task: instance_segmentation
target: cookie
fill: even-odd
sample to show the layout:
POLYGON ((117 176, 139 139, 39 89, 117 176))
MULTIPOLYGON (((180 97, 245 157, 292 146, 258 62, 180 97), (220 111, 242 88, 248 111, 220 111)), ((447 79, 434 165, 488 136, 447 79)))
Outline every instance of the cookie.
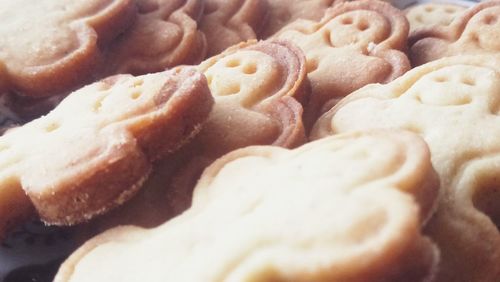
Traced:
POLYGON ((342 3, 326 11, 324 16, 320 22, 301 20, 296 21, 283 28, 275 37, 289 40, 297 44, 305 53, 308 66, 308 77, 311 83, 312 91, 310 102, 306 107, 305 114, 306 124, 312 122, 341 98, 359 88, 369 83, 388 82, 406 72, 410 67, 408 59, 401 50, 405 49, 408 30, 408 23, 403 13, 387 3, 378 1, 357 1, 342 3))
POLYGON ((428 28, 434 26, 447 26, 457 17, 468 8, 464 6, 450 3, 445 3, 429 2, 427 3, 422 3, 411 6, 405 10, 406 16, 409 22, 410 26, 410 35, 417 30, 424 28, 428 28))
POLYGON ((463 12, 457 17, 448 26, 434 26, 420 29, 409 36, 410 50, 410 58, 413 65, 419 65, 444 57, 465 54, 497 54, 500 50, 500 1, 496 0, 482 2, 476 5, 463 12))
POLYGON ((270 13, 269 19, 264 29, 262 36, 263 38, 267 38, 271 36, 288 24, 298 19, 303 19, 319 21, 323 15, 326 9, 338 3, 342 2, 342 0, 314 0, 310 1, 294 0, 268 0, 270 13))
POLYGON ((0 138, 0 230, 5 231, 12 220, 21 216, 19 210, 30 209, 32 202, 43 221, 50 224, 69 225, 84 221, 124 202, 134 194, 150 173, 152 162, 177 149, 190 137, 198 131, 201 123, 207 118, 213 102, 204 77, 191 68, 178 68, 171 71, 136 77, 125 75, 114 76, 87 86, 70 94, 48 115, 9 131, 0 138), (17 207, 12 210, 15 201, 17 207))
POLYGON ((105 74, 130 73, 137 75, 147 73, 161 71, 182 64, 193 64, 198 63, 205 57, 207 45, 204 36, 198 29, 197 23, 203 8, 202 0, 136 0, 139 12, 137 19, 132 27, 112 44, 105 74))
POLYGON ((336 133, 375 128, 403 128, 420 134, 430 146, 433 164, 440 176, 442 189, 437 214, 430 220, 427 232, 440 248, 442 259, 439 275, 435 281, 497 281, 500 276, 500 208, 500 184, 498 176, 500 172, 500 96, 500 56, 461 56, 448 58, 426 64, 412 70, 400 78, 386 85, 374 85, 368 86, 348 96, 319 119, 311 134, 311 140, 336 133))
POLYGON ((205 0, 204 14, 200 24, 200 30, 205 34, 208 44, 207 57, 211 57, 220 53, 231 46, 244 41, 257 38, 267 19, 268 15, 268 4, 266 0, 205 0))
POLYGON ((0 31, 0 93, 9 90, 25 96, 36 97, 48 96, 71 90, 93 79, 96 72, 100 69, 105 47, 131 24, 136 14, 135 4, 130 0, 50 1, 31 1, 25 0, 17 1, 1 0, 0 18, 3 20, 0 31))
POLYGON ((199 134, 188 144, 155 167, 151 177, 145 184, 143 189, 130 201, 118 209, 98 218, 88 226, 81 228, 82 237, 86 237, 89 232, 101 231, 119 225, 130 224, 151 227, 157 226, 190 207, 192 191, 203 170, 218 157, 233 150, 251 145, 272 145, 290 148, 300 145, 306 141, 302 121, 302 106, 298 101, 305 101, 308 88, 306 82, 305 59, 300 49, 289 43, 280 41, 243 42, 227 50, 221 54, 206 60, 196 68, 207 76, 210 89, 215 101, 214 107, 199 134))
POLYGON ((192 207, 181 215, 154 229, 144 229, 132 226, 124 226, 112 229, 88 241, 63 263, 54 281, 142 281, 146 276, 148 281, 421 281, 432 276, 437 259, 437 251, 431 242, 421 232, 423 221, 429 215, 423 206, 431 206, 437 194, 438 183, 429 160, 429 153, 425 144, 417 135, 403 132, 374 132, 351 134, 327 138, 290 150, 272 146, 254 146, 234 151, 222 157, 205 170, 195 189, 192 207))

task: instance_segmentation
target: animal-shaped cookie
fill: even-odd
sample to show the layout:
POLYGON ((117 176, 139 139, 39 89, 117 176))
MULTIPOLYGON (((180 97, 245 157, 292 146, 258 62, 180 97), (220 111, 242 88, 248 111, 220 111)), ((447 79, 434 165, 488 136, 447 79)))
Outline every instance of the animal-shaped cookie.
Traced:
POLYGON ((268 4, 266 0, 205 0, 204 14, 201 20, 199 29, 205 34, 207 41, 207 57, 211 57, 220 53, 231 46, 244 41, 257 38, 267 19, 268 15, 268 4))
POLYGON ((205 170, 195 189, 192 207, 181 215, 154 229, 125 226, 112 229, 90 240, 70 256, 60 268, 54 281, 328 281, 423 281, 432 276, 437 259, 437 252, 433 245, 421 232, 423 222, 430 214, 437 193, 438 181, 430 163, 428 150, 424 142, 414 134, 396 131, 351 134, 323 139, 292 150, 271 146, 254 146, 234 151, 222 157, 205 170))
POLYGON ((500 276, 500 189, 500 116, 500 56, 462 56, 444 59, 420 66, 387 85, 374 85, 368 86, 348 96, 318 120, 311 134, 313 139, 347 131, 374 128, 403 128, 419 133, 430 146, 433 164, 441 178, 442 193, 437 213, 431 220, 427 229, 428 234, 436 241, 440 249, 442 258, 439 275, 436 281, 497 281, 500 276))
POLYGON ((323 15, 326 9, 334 5, 334 4, 342 2, 341 0, 314 0, 310 1, 296 0, 268 0, 270 13, 269 18, 263 32, 262 37, 267 38, 271 36, 288 24, 298 19, 303 19, 319 21, 323 15))
POLYGON ((306 123, 313 121, 323 112, 331 107, 336 101, 355 90, 369 83, 388 82, 406 72, 411 67, 405 54, 400 51, 405 49, 408 30, 408 23, 402 12, 387 3, 379 1, 353 1, 339 4, 328 10, 320 22, 299 20, 283 28, 275 37, 290 40, 295 43, 305 51, 308 68, 308 77, 311 81, 312 91, 310 102, 306 107, 306 123))
POLYGON ((21 0, 19 1, 1 0, 0 18, 3 20, 0 29, 0 92, 11 90, 23 95, 35 97, 48 96, 71 90, 93 79, 95 74, 100 68, 106 46, 132 23, 136 13, 135 4, 130 0, 100 0, 78 1, 65 0, 55 1, 46 0, 38 1, 21 0))
POLYGON ((141 74, 159 71, 182 64, 193 64, 198 63, 205 57, 207 45, 204 36, 198 29, 197 23, 203 8, 202 0, 136 0, 138 6, 139 14, 133 26, 110 46, 110 55, 105 73, 107 74, 124 73, 141 74))
POLYGON ((500 1, 496 0, 481 2, 470 8, 457 17, 448 26, 435 26, 421 29, 415 32, 409 37, 410 47, 410 58, 413 65, 418 65, 444 57, 465 54, 497 54, 500 50, 500 1))
POLYGON ((200 129, 200 124, 207 118, 213 102, 204 77, 192 68, 178 68, 171 71, 136 77, 125 75, 114 76, 87 86, 69 95, 48 115, 9 131, 0 138, 0 231, 4 232, 18 218, 23 217, 33 204, 42 219, 48 223, 61 225, 82 222, 124 202, 137 191, 150 173, 152 162, 175 150, 200 129))
POLYGON ((251 145, 272 145, 290 148, 300 145, 305 141, 304 129, 302 122, 302 108, 298 101, 303 101, 308 95, 306 80, 305 59, 300 49, 289 43, 274 40, 257 42, 253 41, 239 44, 214 57, 203 62, 197 68, 206 75, 210 89, 215 101, 214 107, 199 134, 187 145, 156 166, 151 177, 145 184, 143 189, 130 201, 118 209, 98 218, 88 226, 82 228, 82 237, 88 236, 88 232, 102 231, 113 226, 127 224, 139 225, 145 227, 154 227, 187 209, 191 202, 192 191, 203 170, 218 157, 233 150, 251 145))
POLYGON ((421 3, 411 6, 406 9, 406 16, 409 22, 410 26, 410 35, 417 30, 424 28, 428 28, 435 25, 442 26, 447 26, 457 17, 467 9, 465 6, 449 3, 429 2, 427 3, 421 3))

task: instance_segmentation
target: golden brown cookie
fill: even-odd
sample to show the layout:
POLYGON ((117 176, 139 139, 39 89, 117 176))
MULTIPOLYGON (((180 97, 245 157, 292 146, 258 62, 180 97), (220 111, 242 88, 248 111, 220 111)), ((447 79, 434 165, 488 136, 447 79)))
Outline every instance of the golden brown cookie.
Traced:
POLYGON ((500 95, 500 56, 461 56, 448 58, 426 64, 412 70, 400 78, 386 85, 370 85, 348 96, 319 119, 312 132, 312 139, 353 130, 377 128, 403 128, 420 134, 430 146, 433 164, 440 176, 442 189, 437 213, 430 221, 426 231, 440 248, 442 260, 436 281, 472 281, 495 282, 500 276, 500 177, 500 95))
POLYGON ((412 34, 409 38, 410 46, 410 58, 413 65, 418 65, 444 57, 465 54, 497 54, 500 50, 500 0, 492 0, 480 3, 470 8, 457 17, 447 26, 435 26, 421 29, 412 34))
POLYGON ((431 165, 427 146, 416 134, 395 131, 350 134, 322 139, 291 150, 270 146, 254 146, 234 151, 222 157, 205 170, 195 189, 192 207, 181 215, 154 229, 144 229, 132 226, 124 226, 112 229, 90 240, 70 256, 61 267, 54 282, 110 281, 267 281, 430 281, 438 258, 437 251, 429 239, 422 235, 421 227, 429 211, 423 206, 432 206, 437 194, 438 182, 431 165))
POLYGON ((114 76, 90 85, 72 93, 57 106, 50 114, 7 132, 0 139, 0 231, 4 232, 13 218, 21 217, 23 209, 29 209, 33 203, 42 219, 49 224, 67 225, 85 221, 96 215, 101 214, 129 199, 140 187, 150 173, 152 162, 177 149, 190 137, 200 130, 200 124, 207 118, 213 102, 204 77, 192 68, 178 68, 171 71, 136 77, 125 75, 114 76), (11 209, 14 202, 17 208, 11 209))
POLYGON ((408 31, 408 23, 403 13, 389 4, 379 1, 356 1, 341 3, 328 10, 320 22, 300 20, 290 24, 281 30, 275 37, 290 40, 295 43, 305 51, 308 68, 308 77, 311 81, 312 91, 310 102, 306 107, 305 112, 306 123, 311 123, 323 112, 330 108, 336 101, 355 90, 369 83, 388 82, 406 72, 411 67, 407 58, 401 50, 405 50, 408 31))
POLYGON ((262 38, 267 38, 273 35, 283 27, 292 22, 298 19, 303 19, 319 21, 324 14, 326 9, 338 3, 343 2, 343 0, 314 0, 310 1, 296 0, 268 0, 270 13, 269 18, 262 34, 262 38))
POLYGON ((208 46, 207 57, 210 57, 219 54, 227 48, 243 41, 257 38, 267 19, 268 15, 268 4, 266 0, 205 0, 204 14, 200 24, 200 29, 206 36, 208 46))
POLYGON ((429 3, 421 3, 411 6, 405 10, 406 16, 409 22, 410 26, 410 36, 414 32, 420 29, 438 25, 439 26, 447 26, 457 17, 468 8, 464 6, 451 3, 427 2, 429 3))
POLYGON ((267 41, 242 43, 227 50, 221 54, 204 61, 197 69, 205 74, 209 82, 209 86, 215 101, 213 109, 200 132, 190 143, 157 165, 150 178, 138 195, 125 205, 95 220, 91 225, 82 228, 83 237, 87 236, 88 231, 101 231, 117 225, 132 224, 147 227, 153 227, 163 223, 168 219, 179 214, 190 206, 192 191, 204 168, 216 159, 229 151, 251 145, 272 145, 290 148, 300 145, 305 141, 304 129, 302 122, 302 106, 297 101, 305 100, 308 88, 306 82, 305 59, 300 49, 286 42, 273 40, 267 41))
POLYGON ((203 8, 202 0, 136 0, 138 6, 139 14, 136 21, 132 27, 112 44, 110 48, 110 56, 107 62, 106 74, 124 73, 141 74, 160 71, 182 64, 193 64, 198 63, 205 57, 207 45, 204 36, 199 30, 197 23, 203 8))
POLYGON ((10 90, 26 96, 38 97, 49 96, 70 90, 94 79, 95 75, 100 69, 106 46, 132 23, 136 13, 135 4, 130 0, 100 0, 78 1, 63 0, 59 1, 36 1, 22 0, 18 1, 2 0, 0 4, 0 17, 2 21, 0 28, 0 92, 10 90))

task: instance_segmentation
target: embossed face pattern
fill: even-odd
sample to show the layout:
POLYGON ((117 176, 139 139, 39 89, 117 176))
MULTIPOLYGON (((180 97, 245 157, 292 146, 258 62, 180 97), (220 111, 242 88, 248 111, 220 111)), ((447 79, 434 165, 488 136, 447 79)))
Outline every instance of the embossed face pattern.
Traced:
POLYGON ((410 36, 409 41, 411 42, 410 55, 413 64, 418 65, 444 57, 463 54, 494 54, 500 52, 500 1, 496 0, 494 1, 487 1, 475 5, 462 13, 447 26, 436 26, 427 28, 423 28, 410 36))
POLYGON ((43 220, 56 224, 71 224, 83 221, 125 201, 136 191, 149 173, 152 161, 175 149, 196 130, 198 125, 207 117, 212 105, 212 99, 202 75, 191 68, 180 68, 175 70, 138 77, 126 75, 112 77, 85 87, 69 95, 50 114, 7 132, 0 139, 0 208, 1 212, 0 226, 3 231, 18 211, 31 204, 22 189, 27 193, 43 220), (8 210, 14 200, 18 205, 14 210, 8 210))
POLYGON ((127 0, 53 1, 30 1, 24 0, 16 1, 2 0, 0 14, 4 22, 0 26, 0 76, 0 92, 7 90, 21 91, 23 95, 36 96, 45 96, 57 94, 61 91, 66 91, 70 88, 75 87, 88 80, 96 70, 101 52, 100 48, 104 47, 131 23, 135 15, 134 2, 127 0))
POLYGON ((453 20, 464 12, 467 8, 463 6, 453 4, 437 3, 422 3, 424 4, 419 4, 409 7, 406 11, 406 16, 410 24, 410 34, 416 30, 427 27, 436 25, 445 26, 449 25, 453 20))
POLYGON ((199 63, 205 56, 207 47, 204 36, 197 28, 197 22, 203 8, 202 0, 136 0, 139 8, 139 15, 133 26, 116 41, 112 44, 105 74, 126 73, 141 74, 159 71, 182 64, 192 64, 199 63))
POLYGON ((386 3, 376 1, 356 1, 337 5, 327 11, 320 23, 309 21, 299 20, 283 28, 275 37, 290 40, 302 48, 305 53, 308 66, 308 74, 312 87, 311 101, 306 110, 306 119, 316 119, 325 108, 328 108, 339 99, 359 88, 370 83, 391 81, 409 69, 409 63, 405 54, 399 51, 405 47, 408 28, 408 24, 402 12, 386 3))
POLYGON ((353 93, 320 118, 311 134, 313 139, 339 132, 375 128, 403 128, 421 134, 430 146, 433 163, 441 178, 443 191, 437 213, 431 221, 428 229, 431 236, 440 246, 443 259, 439 281, 453 281, 458 278, 467 281, 494 281, 500 274, 500 266, 498 262, 500 258, 500 182, 498 178, 500 171, 500 56, 464 56, 444 59, 416 68, 386 86, 376 85, 370 86, 353 93))
POLYGON ((412 271, 418 281, 429 275, 436 256, 432 255, 433 246, 421 233, 422 216, 427 216, 419 208, 433 202, 437 193, 437 180, 432 182, 432 170, 426 145, 416 134, 396 132, 353 134, 327 138, 290 150, 274 147, 249 147, 235 151, 219 159, 205 171, 195 190, 192 207, 180 216, 154 229, 140 229, 136 227, 118 227, 90 240, 63 264, 55 281, 101 281, 105 280, 128 281, 142 280, 146 274, 148 281, 280 281, 363 281, 398 279, 412 271), (425 189, 426 199, 418 197, 425 189))

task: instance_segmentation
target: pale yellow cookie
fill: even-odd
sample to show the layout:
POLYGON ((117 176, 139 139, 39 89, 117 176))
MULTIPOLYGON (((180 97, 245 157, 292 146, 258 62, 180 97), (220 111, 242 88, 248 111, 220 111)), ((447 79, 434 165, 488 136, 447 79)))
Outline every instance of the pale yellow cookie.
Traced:
POLYGON ((112 229, 90 240, 70 256, 60 267, 55 282, 110 281, 301 281, 430 281, 438 258, 436 248, 422 233, 421 229, 425 218, 429 217, 437 193, 438 182, 430 162, 427 146, 417 135, 406 132, 387 132, 350 134, 322 139, 292 150, 272 146, 248 147, 225 155, 205 170, 195 189, 192 207, 181 215, 154 229, 125 226, 112 229))
POLYGON ((426 64, 412 70, 400 78, 386 85, 370 85, 348 96, 318 120, 311 134, 313 139, 347 131, 378 128, 403 128, 420 134, 430 146, 433 164, 440 176, 442 191, 437 213, 430 221, 426 231, 437 243, 441 252, 442 260, 436 281, 470 281, 497 282, 500 274, 500 163, 500 55, 452 57, 426 64))
POLYGON ((46 97, 72 90, 81 85, 94 79, 95 73, 100 71, 108 44, 131 25, 136 15, 136 9, 132 0, 93 0, 83 1, 61 0, 56 1, 46 0, 35 1, 25 0, 12 1, 8 0, 0 0, 0 18, 3 22, 0 26, 0 92, 10 90, 22 95, 34 97, 46 97))
POLYGON ((388 82, 406 72, 411 66, 405 54, 401 51, 405 49, 408 30, 408 23, 403 13, 389 4, 381 1, 353 1, 339 4, 327 10, 320 22, 301 20, 296 21, 283 28, 275 37, 290 40, 299 46, 305 52, 308 68, 308 77, 311 83, 312 91, 310 101, 305 110, 305 119, 308 124, 314 122, 319 115, 328 109, 341 98, 367 84, 381 82, 388 82))
POLYGON ((188 67, 139 77, 127 75, 114 76, 87 86, 71 94, 47 115, 17 128, 12 129, 0 137, 0 234, 25 215, 33 203, 44 222, 52 224, 72 224, 85 221, 96 215, 101 214, 129 199, 140 187, 150 173, 152 162, 179 148, 189 138, 200 130, 200 125, 208 116, 213 102, 204 77, 193 69, 188 67))
POLYGON ((157 226, 187 209, 191 203, 192 191, 204 168, 220 156, 233 150, 251 145, 272 145, 290 148, 300 145, 306 141, 302 121, 302 105, 298 102, 306 99, 308 92, 305 67, 305 59, 300 49, 286 42, 272 40, 259 42, 253 41, 239 44, 214 57, 208 59, 196 68, 207 76, 210 89, 215 101, 215 105, 199 134, 188 144, 155 167, 151 177, 137 196, 120 208, 98 218, 88 226, 80 228, 82 237, 88 236, 89 232, 101 231, 118 225, 131 224, 146 227, 157 226))
POLYGON ((423 28, 413 32, 409 38, 410 48, 410 58, 413 65, 418 65, 444 57, 465 54, 498 54, 500 51, 500 0, 490 0, 477 4, 463 12, 458 16, 447 26, 431 26, 427 28, 423 28))
POLYGON ((406 16, 409 22, 410 26, 410 34, 420 29, 424 28, 428 28, 434 26, 447 26, 457 17, 466 10, 466 7, 450 3, 428 2, 430 3, 423 3, 412 6, 406 9, 406 16))

